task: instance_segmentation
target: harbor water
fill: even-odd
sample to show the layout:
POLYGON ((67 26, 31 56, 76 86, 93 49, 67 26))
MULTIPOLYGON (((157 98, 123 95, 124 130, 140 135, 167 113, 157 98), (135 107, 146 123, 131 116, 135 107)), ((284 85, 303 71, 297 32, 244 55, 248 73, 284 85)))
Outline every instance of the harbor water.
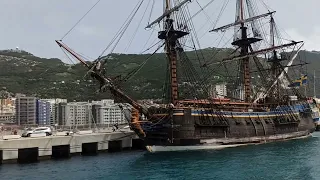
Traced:
POLYGON ((96 156, 76 156, 66 160, 50 160, 32 164, 4 164, 0 166, 0 179, 3 180, 61 180, 123 180, 137 179, 141 180, 174 179, 180 180, 189 179, 215 179, 224 180, 235 179, 239 180, 266 179, 286 179, 291 180, 316 179, 320 179, 320 133, 316 131, 311 138, 259 145, 255 145, 219 150, 213 150, 186 152, 170 152, 150 154, 144 151, 129 151, 118 153, 102 153, 96 156))

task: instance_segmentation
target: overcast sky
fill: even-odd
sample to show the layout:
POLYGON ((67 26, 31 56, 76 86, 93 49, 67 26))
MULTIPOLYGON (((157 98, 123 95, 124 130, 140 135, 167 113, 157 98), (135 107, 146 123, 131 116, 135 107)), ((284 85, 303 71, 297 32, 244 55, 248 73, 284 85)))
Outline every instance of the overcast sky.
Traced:
MULTIPOLYGON (((89 8, 95 4, 96 0, 0 0, 0 49, 9 49, 17 47, 30 52, 38 56, 48 58, 55 57, 66 59, 64 54, 53 40, 59 39, 87 12, 89 8)), ((63 41, 75 50, 94 58, 98 57, 113 37, 139 0, 102 0, 85 18, 63 41)), ((311 50, 320 50, 320 23, 318 22, 320 2, 319 0, 309 0, 305 1, 297 0, 263 0, 271 9, 277 11, 275 18, 281 29, 285 31, 292 39, 299 40, 304 40, 306 43, 305 48, 311 50)), ((152 30, 146 31, 144 28, 148 21, 149 17, 150 11, 146 11, 142 24, 138 30, 134 40, 130 43, 133 35, 145 10, 148 5, 150 10, 152 0, 145 0, 130 29, 120 42, 120 46, 114 51, 119 52, 138 53, 148 46, 145 45, 151 33, 153 37, 147 42, 151 45, 156 38, 156 33, 152 34, 152 30)), ((197 17, 195 24, 198 27, 204 27, 199 35, 202 46, 214 46, 215 36, 207 32, 212 24, 207 22, 207 17, 203 13, 197 17)), ((218 23, 218 26, 234 21, 235 7, 236 0, 228 0, 230 1, 221 19, 218 23)), ((205 11, 207 15, 212 16, 212 21, 216 19, 217 15, 220 10, 222 5, 225 0, 215 0, 205 11)), ((151 19, 154 19, 162 13, 161 0, 157 0, 151 19)), ((200 7, 195 2, 190 5, 191 12, 197 12, 200 7)), ((259 12, 263 13, 268 11, 263 7, 262 0, 256 0, 261 6, 259 12)), ((210 0, 197 0, 203 6, 210 0)))

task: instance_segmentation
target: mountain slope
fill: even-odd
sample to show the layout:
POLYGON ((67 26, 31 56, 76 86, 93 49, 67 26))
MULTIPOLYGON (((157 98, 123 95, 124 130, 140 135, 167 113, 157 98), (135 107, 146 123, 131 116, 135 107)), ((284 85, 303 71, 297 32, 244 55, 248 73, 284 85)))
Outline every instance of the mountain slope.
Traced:
MULTIPOLYGON (((64 64, 60 59, 50 59, 40 58, 24 51, 19 51, 7 50, 5 51, 0 51, 0 87, 5 87, 9 92, 18 93, 23 93, 29 95, 33 95, 42 98, 51 98, 55 97, 66 98, 70 101, 84 101, 111 97, 109 93, 95 94, 99 84, 86 75, 86 69, 79 64, 73 65, 64 64)), ((137 99, 148 98, 161 98, 163 90, 162 88, 166 78, 166 60, 164 54, 155 54, 148 61, 141 70, 126 83, 124 83, 123 87, 127 93, 137 99)), ((113 54, 103 58, 108 59, 107 64, 107 74, 112 77, 120 75, 124 75, 134 70, 147 59, 151 55, 117 54, 113 54)), ((187 52, 192 63, 198 72, 200 72, 200 65, 205 61, 199 62, 196 57, 199 56, 211 61, 217 61, 231 51, 227 49, 220 49, 219 54, 215 48, 203 49, 202 54, 196 54, 193 52, 187 52), (212 60, 211 60, 212 54, 217 54, 212 60)), ((307 67, 309 75, 309 80, 313 81, 312 77, 313 71, 320 69, 320 53, 314 52, 302 51, 299 56, 303 59, 307 59, 310 64, 307 67)), ((225 74, 225 68, 219 68, 212 72, 211 77, 215 75, 225 74)), ((312 92, 313 84, 309 84, 310 93, 312 92)), ((317 91, 320 87, 320 83, 316 83, 317 91)))

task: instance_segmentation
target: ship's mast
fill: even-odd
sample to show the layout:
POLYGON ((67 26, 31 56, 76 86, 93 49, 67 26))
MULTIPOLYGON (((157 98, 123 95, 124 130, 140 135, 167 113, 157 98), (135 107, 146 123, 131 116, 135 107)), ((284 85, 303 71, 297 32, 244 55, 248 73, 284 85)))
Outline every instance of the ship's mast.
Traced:
MULTIPOLYGON (((239 13, 240 11, 240 17, 239 21, 241 22, 240 33, 241 31, 241 39, 237 41, 234 42, 234 44, 238 45, 240 48, 240 55, 244 56, 248 54, 249 50, 249 47, 250 43, 248 43, 247 38, 247 27, 245 27, 244 20, 244 0, 240 0, 240 4, 239 9, 240 7, 239 13)), ((250 66, 249 61, 250 63, 249 57, 241 60, 241 69, 243 72, 242 77, 244 89, 244 97, 245 102, 250 102, 251 92, 251 87, 250 66)))
MULTIPOLYGON (((219 62, 206 63, 205 65, 226 63, 232 61, 239 61, 240 67, 240 71, 241 87, 244 93, 244 101, 248 103, 254 102, 255 104, 261 97, 265 97, 266 94, 261 95, 252 102, 252 89, 250 63, 250 58, 253 58, 255 64, 261 76, 266 83, 269 78, 261 73, 263 69, 262 64, 258 61, 257 55, 262 54, 272 53, 272 56, 270 60, 272 63, 271 71, 272 69, 272 74, 276 80, 274 84, 270 87, 274 87, 280 78, 285 75, 287 79, 289 79, 286 71, 283 70, 284 67, 279 63, 282 59, 277 57, 277 49, 282 49, 288 47, 295 46, 298 44, 302 43, 302 41, 292 41, 288 43, 280 45, 275 45, 275 35, 277 31, 274 20, 272 16, 275 11, 269 12, 264 14, 256 15, 255 16, 254 7, 251 0, 237 0, 236 7, 236 17, 235 22, 226 25, 218 28, 215 28, 209 32, 213 32, 224 31, 229 28, 235 27, 235 38, 231 45, 237 46, 240 51, 239 55, 235 55, 225 58, 219 62), (271 47, 266 48, 257 50, 254 50, 252 44, 256 43, 263 40, 261 35, 259 31, 259 27, 255 23, 255 21, 268 16, 271 16, 271 20, 270 22, 271 26, 270 35, 271 47), (254 35, 249 37, 247 23, 251 23, 252 33, 254 35), (246 17, 246 12, 247 12, 249 17, 246 17)), ((276 88, 278 89, 278 97, 280 97, 280 88, 276 88)), ((268 93, 271 91, 271 88, 266 87, 268 93)), ((293 59, 297 57, 294 55, 290 62, 292 63, 293 59)), ((300 50, 302 46, 299 46, 298 50, 300 50)), ((266 85, 268 86, 267 82, 266 85)))
MULTIPOLYGON (((170 93, 171 99, 171 103, 175 105, 177 103, 178 97, 178 92, 177 73, 177 66, 176 68, 177 62, 177 53, 175 48, 176 42, 177 39, 173 39, 172 37, 167 36, 167 37, 165 40, 166 47, 166 52, 169 59, 170 80, 170 89, 171 89, 170 93)), ((170 13, 167 17, 165 24, 165 29, 167 32, 174 31, 173 22, 174 21, 170 18, 171 14, 170 13)), ((166 0, 166 11, 168 11, 170 7, 170 0, 166 0)))
MULTIPOLYGON (((166 6, 165 11, 168 11, 170 8, 170 0, 166 0, 166 6)), ((169 16, 170 16, 170 15, 169 14, 169 16)))
POLYGON ((243 2, 244 4, 243 0, 240 0, 240 21, 242 22, 241 25, 244 26, 243 19, 244 21, 244 6, 243 2))
MULTIPOLYGON (((272 77, 275 78, 277 77, 280 71, 279 62, 280 64, 280 59, 278 59, 277 55, 277 51, 274 49, 272 53, 271 61, 272 63, 271 69, 272 71, 272 77)), ((275 22, 273 17, 271 14, 270 27, 270 32, 271 48, 274 48, 275 46, 275 22)), ((280 82, 278 81, 276 85, 276 92, 275 92, 278 99, 279 101, 280 95, 280 82)))
MULTIPOLYGON (((272 55, 271 59, 272 65, 272 73, 274 77, 276 77, 278 73, 277 69, 278 70, 279 60, 277 56, 277 52, 276 49, 274 49, 272 55)), ((275 46, 275 22, 273 17, 271 14, 270 27, 270 36, 271 44, 271 48, 274 48, 275 46)))
MULTIPOLYGON (((164 30, 159 32, 158 38, 161 39, 165 40, 165 50, 169 61, 168 62, 170 76, 170 102, 174 105, 176 105, 178 100, 178 90, 177 71, 177 51, 176 47, 178 39, 188 34, 188 33, 182 31, 178 31, 174 29, 174 25, 173 23, 174 21, 171 16, 172 13, 168 13, 164 19, 164 30)), ((170 12, 171 4, 171 0, 165 0, 165 10, 164 15, 168 12, 170 12)))
MULTIPOLYGON (((242 75, 242 82, 244 93, 244 101, 247 102, 251 102, 251 96, 252 92, 251 85, 250 64, 250 57, 248 56, 250 48, 252 49, 251 44, 255 43, 262 40, 261 38, 252 37, 248 37, 247 31, 247 27, 245 25, 246 22, 254 21, 256 19, 263 17, 267 15, 272 14, 272 12, 258 16, 251 17, 245 20, 245 0, 238 0, 237 3, 237 8, 236 21, 233 25, 239 24, 240 26, 240 38, 235 40, 232 44, 233 45, 238 46, 240 49, 240 56, 245 57, 240 59, 240 67, 242 75)), ((246 1, 249 4, 249 0, 246 1)), ((247 3, 248 8, 250 8, 247 3)), ((224 26, 226 27, 230 26, 229 24, 228 26, 224 26)))
POLYGON ((314 78, 313 87, 314 87, 313 89, 314 93, 313 91, 314 95, 314 98, 316 98, 316 72, 314 69, 314 78))
MULTIPOLYGON (((249 58, 244 58, 242 63, 243 73, 244 86, 245 98, 245 102, 249 102, 250 101, 251 91, 251 81, 249 65, 249 58)), ((241 29, 242 39, 247 39, 247 27, 244 26, 244 23, 241 23, 241 29)), ((245 55, 248 54, 248 45, 246 44, 242 44, 241 47, 241 55, 245 55)), ((244 17, 244 11, 243 0, 241 0, 241 21, 243 21, 244 17)))

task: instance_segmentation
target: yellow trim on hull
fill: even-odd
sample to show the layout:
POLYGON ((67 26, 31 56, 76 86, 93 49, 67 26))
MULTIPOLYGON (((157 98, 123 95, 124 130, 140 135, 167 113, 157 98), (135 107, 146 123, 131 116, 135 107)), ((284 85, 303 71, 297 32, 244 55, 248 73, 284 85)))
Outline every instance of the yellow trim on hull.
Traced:
MULTIPOLYGON (((289 116, 290 114, 275 114, 271 115, 254 115, 250 116, 246 115, 241 116, 240 114, 240 116, 238 115, 239 116, 233 115, 235 116, 231 115, 222 115, 220 116, 226 117, 233 118, 231 117, 236 118, 251 118, 268 117, 276 117, 280 115, 281 116, 285 115, 289 116)), ((205 116, 214 117, 218 117, 218 115, 214 114, 190 114, 193 116, 205 116)), ((183 113, 175 113, 172 115, 177 116, 182 116, 185 114, 183 113)), ((155 114, 152 116, 166 116, 170 114, 168 114, 155 114)), ((293 113, 291 114, 298 115, 299 115, 299 113, 293 113)))
MULTIPOLYGON (((253 118, 268 117, 276 117, 280 115, 280 116, 283 116, 279 114, 279 115, 273 114, 275 115, 262 115, 256 116, 258 115, 246 116, 248 115, 244 116, 238 116, 226 115, 222 115, 223 117, 238 118, 253 118)), ((192 114, 192 116, 205 116, 214 117, 218 117, 218 115, 206 114, 207 115, 197 114, 192 114)), ((292 113, 292 114, 297 115, 299 115, 299 113, 292 113)), ((291 114, 282 114, 284 115, 288 115, 287 116, 291 114)))

